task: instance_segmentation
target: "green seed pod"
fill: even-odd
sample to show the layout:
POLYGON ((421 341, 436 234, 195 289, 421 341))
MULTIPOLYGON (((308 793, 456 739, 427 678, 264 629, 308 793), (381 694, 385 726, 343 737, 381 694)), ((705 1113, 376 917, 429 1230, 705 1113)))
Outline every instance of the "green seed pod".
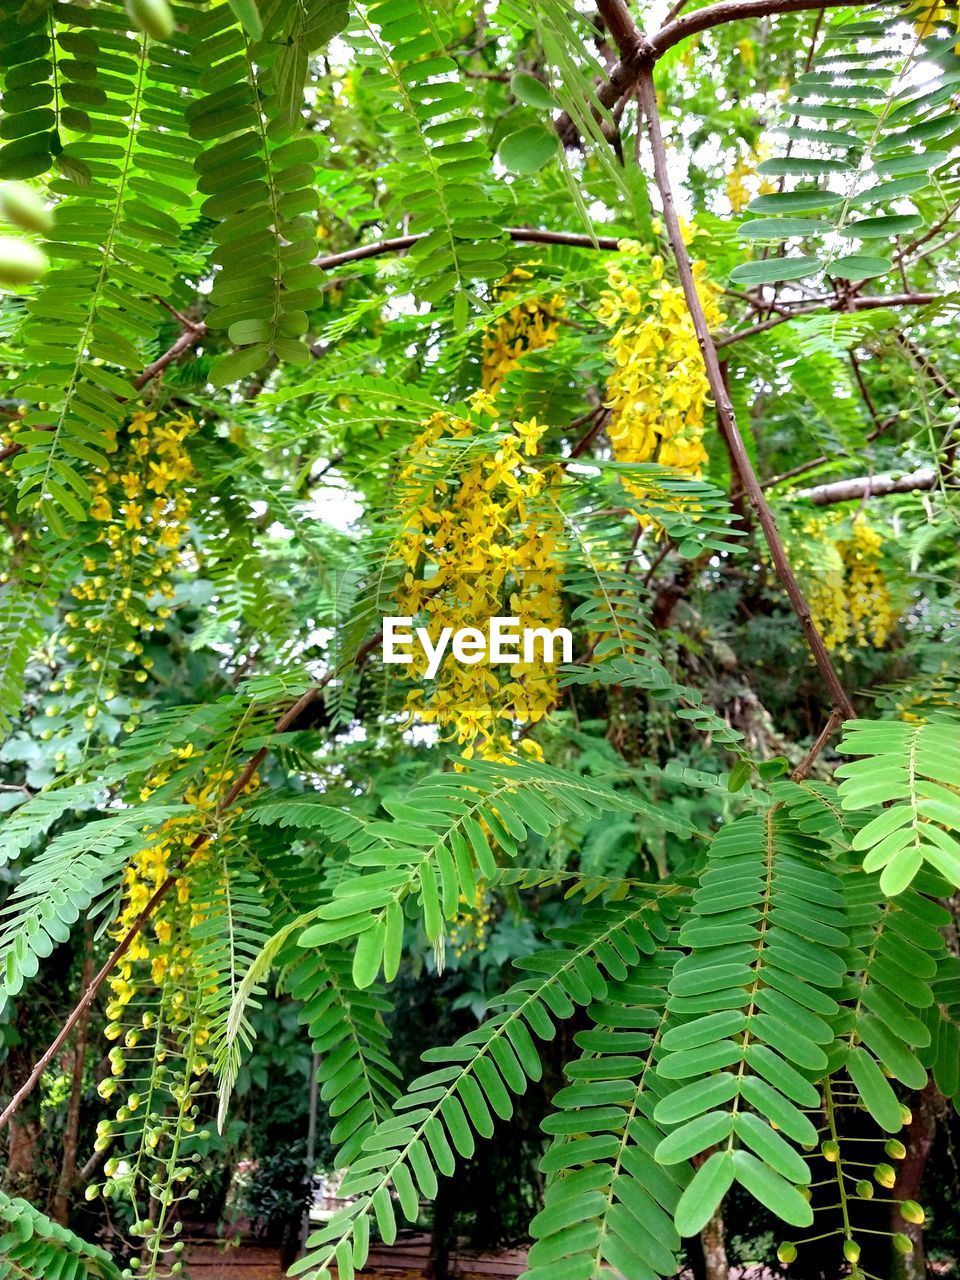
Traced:
POLYGON ((37 192, 27 185, 19 182, 10 182, 0 185, 0 216, 21 229, 30 232, 47 233, 53 225, 52 215, 37 192))
POLYGON ((856 1188, 856 1193, 858 1197, 867 1200, 872 1199, 874 1194, 873 1184, 865 1180, 857 1181, 856 1188))
POLYGON ((913 1253, 913 1242, 903 1233, 895 1233, 892 1238, 893 1247, 900 1253, 907 1256, 913 1253))
POLYGON ((925 1213, 921 1205, 914 1201, 910 1200, 901 1202, 900 1209, 901 1214, 906 1221, 915 1225, 920 1225, 924 1223, 925 1219, 925 1213))
POLYGON ((167 0, 125 0, 125 9, 131 21, 138 30, 157 40, 167 40, 171 36, 174 26, 174 17, 167 0))
POLYGON ((856 1264, 859 1260, 861 1250, 859 1244, 851 1238, 846 1238, 843 1244, 843 1254, 845 1259, 852 1264, 856 1264))
POLYGON ((893 1138, 886 1141, 884 1148, 886 1155, 892 1159, 899 1160, 903 1160, 906 1155, 906 1149, 903 1143, 897 1139, 893 1138))
POLYGON ((797 1247, 791 1242, 783 1242, 778 1246, 777 1253, 777 1257, 780 1262, 784 1264, 792 1263, 797 1258, 797 1247))
POLYGON ((35 282, 45 274, 50 264, 45 254, 33 245, 19 239, 7 237, 0 237, 0 286, 10 288, 35 282))

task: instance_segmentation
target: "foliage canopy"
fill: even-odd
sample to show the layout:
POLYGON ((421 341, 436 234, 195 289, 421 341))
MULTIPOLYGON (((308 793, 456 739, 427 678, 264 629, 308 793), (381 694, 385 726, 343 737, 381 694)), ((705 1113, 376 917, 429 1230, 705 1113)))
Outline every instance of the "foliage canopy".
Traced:
POLYGON ((309 1238, 292 1274, 349 1280, 377 1237, 389 1243, 537 1086, 547 1092, 527 1280, 670 1276, 729 1194, 751 1197, 778 1220, 780 1265, 828 1242, 833 1276, 871 1277, 919 1243, 923 1215, 894 1174, 914 1095, 960 1096, 960 976, 954 908, 960 884, 960 705, 956 699, 959 67, 957 5, 749 0, 674 5, 508 0, 495 4, 325 0, 95 0, 0 3, 0 284, 2 865, 0 965, 12 1128, 51 1103, 62 1046, 78 1043, 57 1205, 0 1192, 0 1275, 176 1275, 201 1164, 227 1158, 232 1109, 250 1089, 268 1011, 291 1010, 311 1051, 346 1206, 309 1238), (574 660, 388 665, 379 644, 384 616, 411 617, 432 636, 499 617, 574 635, 574 660), (458 974, 460 1007, 480 1011, 452 1043, 433 1043, 410 1079, 390 1047, 397 982, 436 980, 458 974), (79 985, 53 1024, 29 1027, 30 1011, 62 962, 79 985))

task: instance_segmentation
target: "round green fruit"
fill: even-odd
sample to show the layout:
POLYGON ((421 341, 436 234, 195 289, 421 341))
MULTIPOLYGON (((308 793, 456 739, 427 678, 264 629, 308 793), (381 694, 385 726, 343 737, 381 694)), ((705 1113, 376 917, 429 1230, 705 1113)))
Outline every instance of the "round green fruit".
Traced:
POLYGON ((13 288, 38 281, 46 272, 50 264, 45 254, 35 246, 19 239, 3 237, 0 240, 0 286, 13 288))
POLYGON ((139 31, 158 40, 168 40, 174 28, 174 15, 167 0, 125 0, 126 11, 131 21, 139 31))
POLYGON ((24 183, 16 182, 7 182, 0 185, 0 215, 6 220, 25 231, 45 233, 51 229, 53 222, 52 214, 36 191, 24 183))

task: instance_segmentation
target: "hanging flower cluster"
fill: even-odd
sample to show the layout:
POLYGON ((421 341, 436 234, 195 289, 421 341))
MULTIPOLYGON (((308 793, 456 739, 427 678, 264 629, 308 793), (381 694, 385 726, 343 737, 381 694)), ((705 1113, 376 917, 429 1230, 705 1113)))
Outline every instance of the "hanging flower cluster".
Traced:
MULTIPOLYGON (((67 653, 85 662, 93 672, 105 669, 111 654, 104 650, 118 644, 131 659, 143 654, 142 633, 162 629, 171 612, 164 601, 173 595, 171 574, 180 562, 192 502, 186 489, 195 472, 184 441, 197 428, 193 418, 183 414, 160 424, 154 412, 134 413, 121 441, 110 432, 106 451, 110 456, 109 468, 92 477, 90 514, 100 527, 83 561, 84 576, 70 592, 79 605, 64 616, 68 630, 67 653)), ((138 670, 133 677, 142 683, 147 678, 145 670, 138 670)))
MULTIPOLYGON (((564 303, 560 294, 548 299, 532 298, 519 302, 497 320, 484 334, 482 342, 482 385, 485 391, 495 393, 512 370, 518 367, 527 352, 544 349, 556 342, 558 335, 558 318, 563 311, 564 303)), ((504 302, 515 296, 515 287, 534 278, 532 272, 523 267, 515 267, 498 283, 497 298, 504 302)))
MULTIPOLYGON (((396 604, 401 614, 422 619, 434 643, 444 627, 486 629, 490 617, 517 617, 521 628, 556 627, 562 624, 558 562, 559 520, 549 505, 549 490, 560 481, 557 468, 532 465, 546 427, 534 418, 497 433, 489 447, 466 452, 457 472, 423 480, 421 464, 414 461, 401 479, 411 497, 399 549, 406 571, 396 604)), ((411 670, 419 684, 407 695, 406 710, 423 721, 435 724, 464 748, 464 754, 495 758, 511 749, 511 727, 539 722, 557 698, 556 668, 540 660, 501 666, 445 661, 429 689, 424 684, 427 659, 417 652, 411 670)), ((489 396, 478 392, 470 416, 462 418, 440 413, 432 415, 414 446, 414 454, 436 459, 438 445, 475 436, 480 428, 477 419, 490 410, 489 396)), ((521 738, 521 748, 535 755, 537 746, 521 738)))
MULTIPOLYGON (((633 463, 654 462, 698 477, 708 456, 703 444, 704 418, 710 387, 682 289, 664 279, 661 257, 642 258, 640 247, 624 243, 622 258, 607 266, 607 288, 600 299, 599 318, 613 332, 607 348, 614 367, 607 380, 605 404, 611 411, 608 432, 617 461, 633 463)), ((705 264, 698 260, 692 266, 708 324, 714 329, 724 318, 715 300, 721 290, 705 279, 705 264)), ((626 477, 622 480, 629 492, 643 498, 645 492, 643 484, 626 477)))
POLYGON ((811 517, 803 524, 804 548, 800 562, 807 580, 807 594, 812 614, 828 648, 837 649, 849 656, 849 646, 882 648, 899 619, 882 567, 883 537, 861 514, 853 518, 848 538, 837 537, 841 518, 811 517))
POLYGON ((472 951, 482 953, 486 948, 491 926, 495 918, 494 901, 488 890, 482 885, 478 883, 472 901, 461 894, 458 912, 451 922, 449 942, 457 959, 472 951))
MULTIPOLYGON (((110 998, 107 1006, 110 1074, 97 1087, 102 1099, 120 1101, 114 1119, 98 1124, 97 1148, 104 1151, 119 1143, 123 1149, 105 1161, 103 1188, 94 1185, 87 1193, 128 1200, 137 1214, 132 1231, 143 1238, 143 1248, 155 1261, 163 1251, 180 1252, 166 1224, 172 1204, 191 1196, 192 1160, 187 1148, 206 1135, 197 1128, 211 1029, 210 996, 216 991, 218 976, 205 960, 197 940, 209 915, 209 894, 197 893, 198 876, 212 876, 230 834, 221 828, 216 839, 191 850, 197 836, 208 830, 215 817, 223 828, 232 815, 219 812, 220 797, 235 776, 230 769, 212 769, 197 774, 182 796, 191 811, 165 821, 133 858, 124 872, 122 906, 112 931, 114 938, 123 938, 169 875, 177 876, 172 890, 162 899, 109 977, 110 998), (155 1217, 140 1219, 138 1204, 146 1196, 155 1207, 155 1217)), ((140 800, 148 800, 193 754, 192 746, 178 749, 172 769, 155 773, 141 791, 140 800)), ((255 775, 244 790, 245 795, 260 785, 255 775)))

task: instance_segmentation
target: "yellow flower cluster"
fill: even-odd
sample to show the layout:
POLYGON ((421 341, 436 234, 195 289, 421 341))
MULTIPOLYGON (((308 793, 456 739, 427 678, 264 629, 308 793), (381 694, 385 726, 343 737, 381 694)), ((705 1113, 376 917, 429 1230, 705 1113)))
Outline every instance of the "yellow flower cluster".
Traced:
MULTIPOLYGON (((100 527, 83 563, 84 576, 70 592, 82 607, 67 613, 64 620, 71 633, 66 647, 69 654, 81 656, 95 672, 103 666, 99 636, 113 634, 118 620, 131 630, 122 647, 132 658, 144 652, 138 633, 161 629, 171 613, 165 603, 155 604, 173 595, 170 573, 177 567, 186 536, 191 504, 186 487, 195 472, 184 442, 197 425, 191 416, 182 415, 160 424, 154 412, 134 413, 121 441, 111 432, 106 450, 111 456, 109 467, 93 477, 90 514, 100 527)), ((146 680, 146 671, 137 671, 136 679, 146 680)))
MULTIPOLYGON (((554 344, 558 335, 558 318, 564 307, 562 296, 556 295, 548 300, 533 298, 518 303, 496 321, 484 334, 482 344, 482 385, 485 391, 494 393, 499 389, 507 375, 520 364, 523 356, 528 352, 543 349, 554 344)), ((533 279, 533 272, 517 266, 500 281, 497 291, 498 299, 508 300, 515 295, 514 286, 533 279)))
POLYGON ((757 166, 765 157, 770 147, 766 144, 760 143, 757 147, 738 159, 728 174, 725 183, 727 195, 734 213, 741 213, 755 194, 760 195, 771 194, 777 189, 768 179, 762 179, 752 192, 747 183, 757 177, 757 166))
MULTIPOLYGON (((97 1087, 101 1098, 119 1100, 116 1118, 98 1124, 97 1150, 106 1150, 118 1136, 138 1133, 136 1162, 114 1157, 106 1161, 104 1195, 127 1197, 136 1210, 141 1177, 148 1179, 150 1199, 159 1201, 161 1213, 154 1226, 140 1231, 155 1251, 160 1247, 166 1213, 181 1194, 173 1185, 184 1181, 190 1170, 176 1158, 181 1136, 195 1129, 196 1100, 209 1065, 204 1048, 211 1036, 207 998, 215 993, 218 975, 200 963, 195 948, 196 933, 208 917, 208 904, 196 900, 191 882, 215 854, 209 843, 190 851, 198 835, 207 829, 214 816, 227 823, 230 815, 220 812, 221 797, 235 775, 229 768, 201 771, 185 789, 183 798, 191 811, 164 822, 144 843, 125 870, 123 904, 111 933, 123 938, 159 888, 174 874, 174 889, 158 904, 148 924, 137 935, 109 978, 106 1038, 114 1042, 108 1054, 110 1073, 97 1087), (173 1112, 158 1103, 161 1096, 173 1098, 173 1112), (148 1173, 142 1162, 147 1158, 158 1167, 148 1173), (157 1169, 166 1162, 166 1185, 157 1169)), ((155 773, 140 792, 144 802, 195 754, 190 745, 176 751, 172 767, 155 773)), ((260 785, 255 774, 244 789, 244 795, 260 785)), ((230 839, 229 832, 218 831, 217 848, 230 839)))
MULTIPOLYGON (((521 628, 560 626, 559 519, 549 504, 551 487, 560 482, 557 468, 531 465, 546 427, 532 418, 496 435, 494 446, 468 455, 457 474, 423 481, 421 464, 414 460, 400 479, 410 498, 399 551, 406 570, 396 604, 401 614, 421 618, 434 642, 444 627, 476 627, 485 633, 489 617, 518 617, 521 628)), ((464 747, 464 755, 499 756, 511 747, 510 725, 537 723, 557 699, 556 669, 539 661, 503 667, 445 661, 429 690, 423 686, 427 660, 416 651, 412 671, 421 683, 407 694, 408 713, 437 726, 464 747)), ((412 448, 421 456, 442 441, 469 438, 478 432, 476 417, 489 411, 489 395, 479 392, 466 419, 439 413, 432 416, 412 448)), ((522 749, 536 754, 536 746, 521 739, 522 749)))
MULTIPOLYGON (((920 38, 925 38, 941 23, 952 23, 960 34, 960 12, 955 3, 949 3, 945 0, 909 0, 907 11, 913 14, 915 28, 920 38)), ((960 42, 955 47, 955 52, 960 52, 960 42)))
POLYGON ((839 518, 813 517, 804 523, 803 532, 807 542, 802 561, 808 585, 808 601, 815 621, 828 648, 837 649, 849 656, 848 641, 859 647, 883 647, 899 617, 881 566, 883 543, 882 535, 869 525, 863 514, 852 518, 849 538, 837 538, 839 518))
POLYGON ((453 947, 455 956, 459 959, 472 949, 482 953, 486 948, 487 937, 495 917, 492 898, 485 888, 478 884, 472 903, 462 894, 460 898, 460 907, 450 926, 450 942, 453 947))
MULTIPOLYGON (((709 387, 693 324, 681 288, 663 279, 663 263, 659 256, 642 259, 637 249, 607 267, 607 288, 600 299, 599 318, 613 332, 607 347, 614 366, 607 380, 605 404, 611 411, 608 433, 616 460, 629 463, 654 462, 698 477, 708 456, 703 444, 704 423, 709 387)), ((693 264, 698 290, 710 328, 718 326, 724 318, 715 300, 720 288, 705 280, 705 264, 699 260, 693 264)), ((623 483, 630 493, 644 497, 643 484, 625 477, 623 483)))
POLYGON ((854 519, 850 539, 840 544, 840 551, 847 569, 847 594, 852 628, 860 647, 869 643, 878 648, 883 646, 899 617, 892 605, 890 593, 881 566, 883 537, 862 516, 854 519))

